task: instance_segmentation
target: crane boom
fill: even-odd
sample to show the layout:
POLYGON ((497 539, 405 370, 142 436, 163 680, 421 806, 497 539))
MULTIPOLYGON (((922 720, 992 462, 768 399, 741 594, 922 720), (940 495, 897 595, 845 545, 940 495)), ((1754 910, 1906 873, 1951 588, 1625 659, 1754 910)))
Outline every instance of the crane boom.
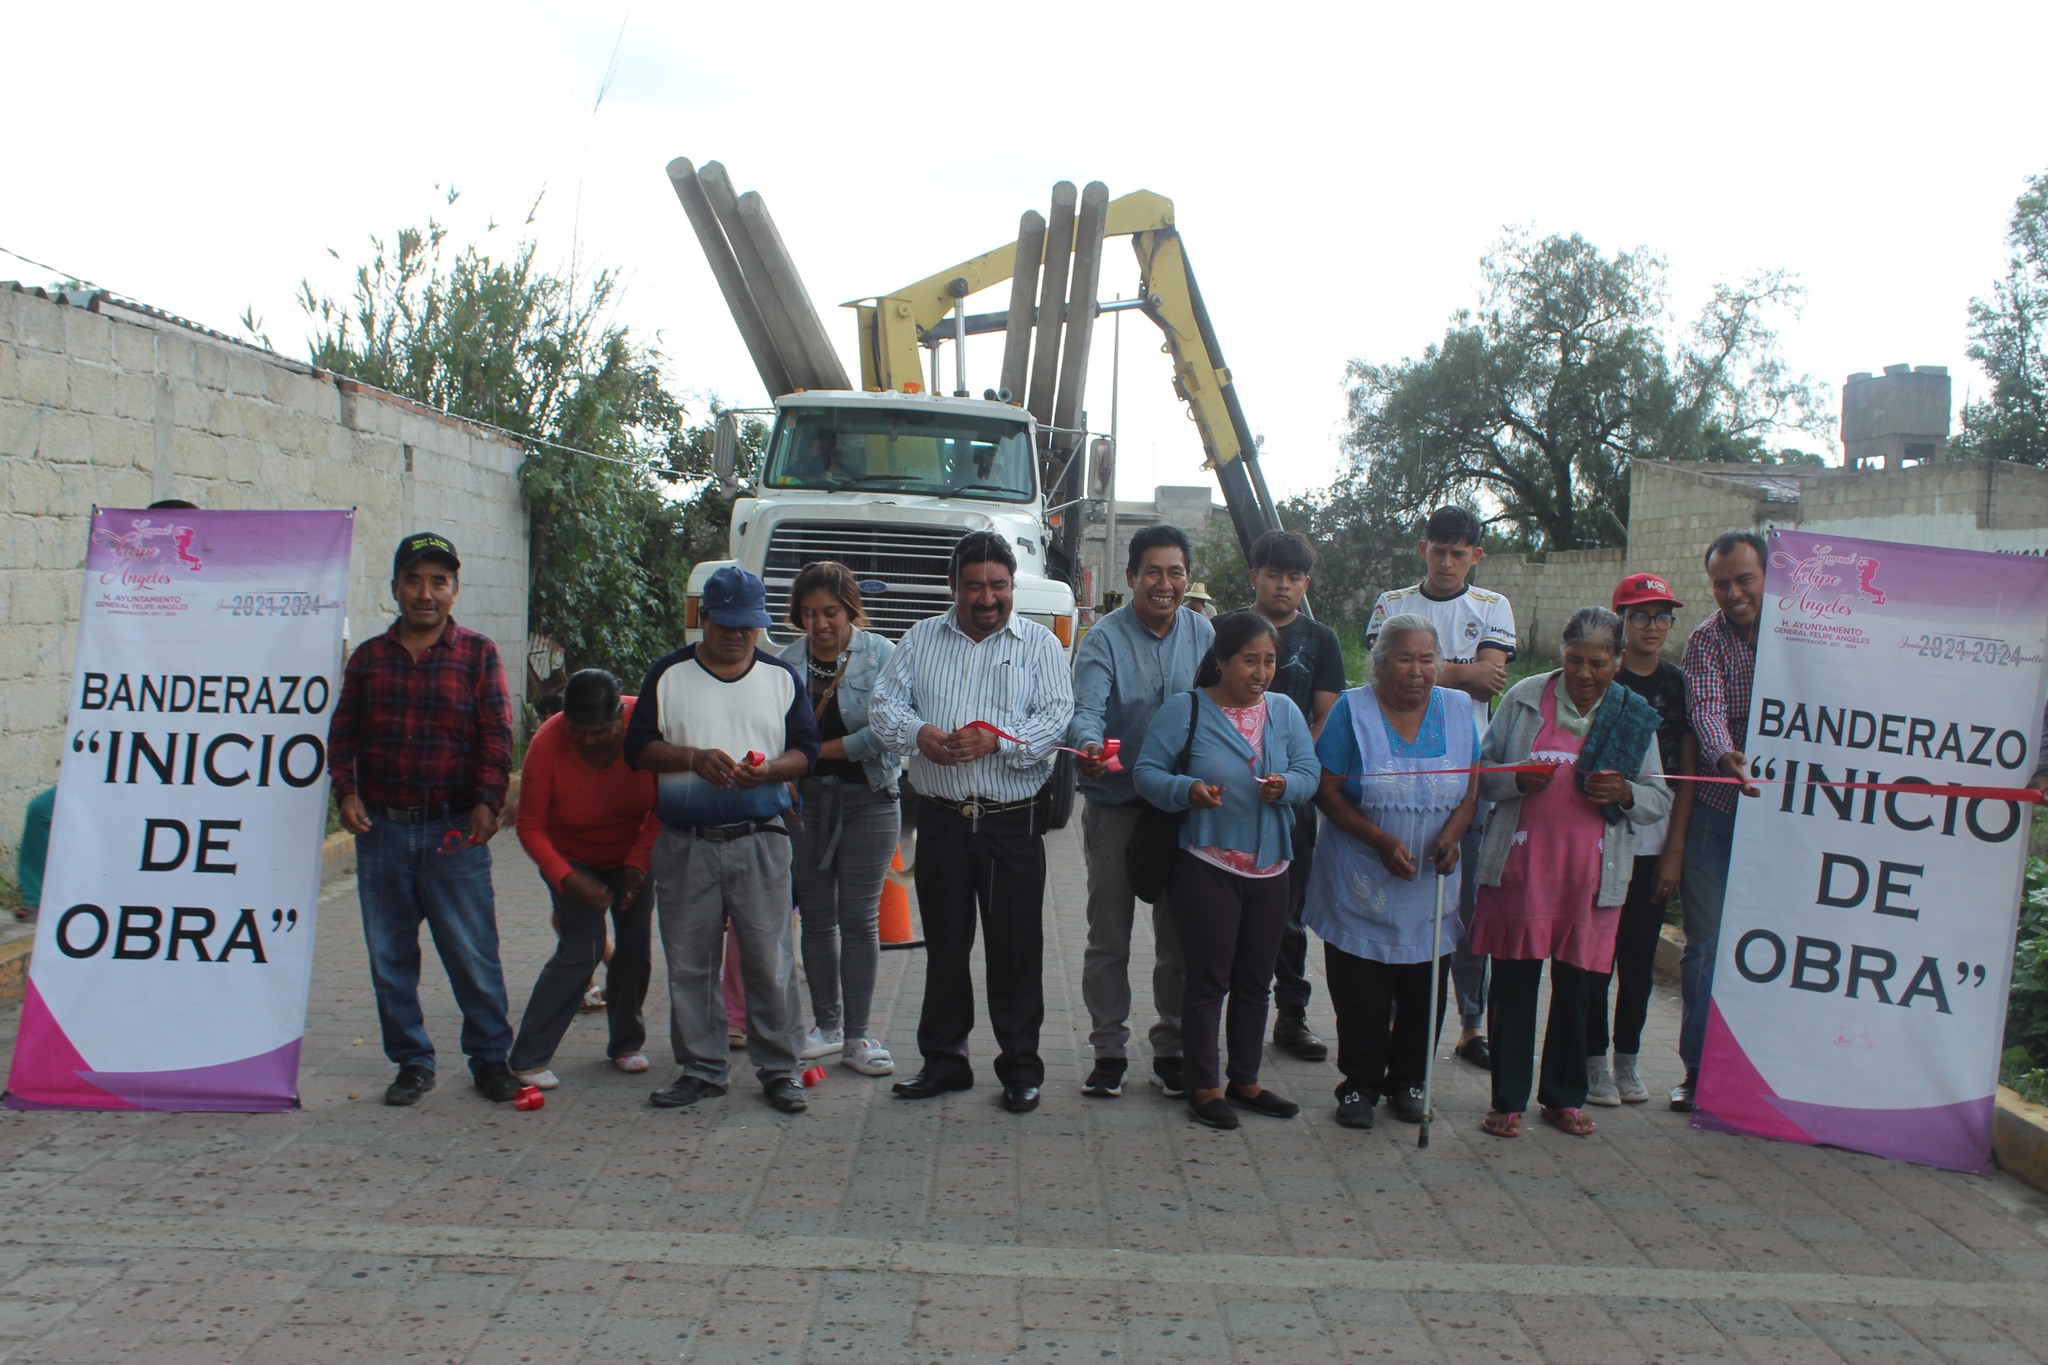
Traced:
MULTIPOLYGON (((1142 311, 1161 328, 1172 361, 1175 392, 1188 406, 1204 447, 1204 468, 1215 471, 1240 548, 1247 553, 1258 535, 1281 526, 1277 511, 1258 464, 1256 444, 1239 401, 1174 222, 1172 200, 1142 189, 1119 197, 1107 204, 1103 236, 1129 236, 1141 268, 1142 311)), ((896 391, 923 381, 919 352, 925 338, 957 305, 956 281, 964 281, 969 294, 1012 280, 1021 258, 1014 241, 874 299, 857 301, 863 388, 896 391)), ((1003 328, 1008 315, 977 319, 976 331, 1003 328)), ((1068 248, 1063 241, 1044 246, 1046 254, 1068 248)), ((1039 319, 1042 327, 1058 321, 1039 319)))

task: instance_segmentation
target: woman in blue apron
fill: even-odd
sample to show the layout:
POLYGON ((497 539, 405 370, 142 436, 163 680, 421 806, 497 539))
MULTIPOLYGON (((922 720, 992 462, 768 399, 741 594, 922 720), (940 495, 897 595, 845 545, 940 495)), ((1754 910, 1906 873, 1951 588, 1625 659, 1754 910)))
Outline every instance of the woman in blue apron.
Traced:
POLYGON ((1479 742, 1474 705, 1467 693, 1435 687, 1439 658, 1436 628, 1422 615, 1402 614, 1385 621, 1372 650, 1373 682, 1342 694, 1326 719, 1316 752, 1324 770, 1316 802, 1325 822, 1303 909, 1303 923, 1324 942, 1326 978, 1339 1033, 1338 1124, 1369 1129, 1382 1098, 1398 1120, 1421 1122, 1425 1065, 1443 1016, 1443 980, 1459 930, 1454 912, 1430 942, 1440 877, 1445 904, 1457 905, 1458 844, 1474 815, 1478 785, 1472 774, 1479 742), (1432 970, 1437 973, 1437 1018, 1427 1020, 1432 970))

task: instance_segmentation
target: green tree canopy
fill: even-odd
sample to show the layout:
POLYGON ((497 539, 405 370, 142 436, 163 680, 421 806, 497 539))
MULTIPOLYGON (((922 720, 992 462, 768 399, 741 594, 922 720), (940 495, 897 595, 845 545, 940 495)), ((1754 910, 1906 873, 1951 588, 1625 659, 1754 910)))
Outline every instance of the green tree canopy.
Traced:
POLYGON ((2048 463, 2048 361, 2042 350, 2048 343, 2048 172, 2030 177, 2010 216, 2006 240, 2009 251, 2005 276, 1994 282, 1989 298, 1974 298, 1969 305, 1969 356, 1983 367, 1993 384, 1988 398, 1964 405, 1961 432, 1953 443, 1956 453, 1971 457, 2001 459, 2039 465, 2048 463))
MULTIPOLYGON (((501 427, 529 444, 520 479, 530 510, 529 628, 564 647, 571 668, 608 667, 632 685, 652 660, 679 644, 687 575, 695 554, 722 550, 725 500, 709 487, 712 424, 690 425, 685 405, 662 379, 660 353, 613 318, 621 287, 616 272, 554 274, 537 264, 535 242, 523 239, 501 256, 475 243, 453 250, 445 226, 430 219, 425 228, 404 228, 390 241, 372 238, 370 260, 355 270, 351 295, 342 302, 301 283, 300 304, 316 328, 309 346, 313 363, 457 415, 501 427)), ((756 423, 742 449, 759 450, 761 432, 756 423)))
POLYGON ((1607 255, 1578 235, 1539 238, 1511 230, 1482 263, 1482 305, 1455 313, 1445 336, 1417 358, 1384 365, 1355 359, 1348 367, 1349 423, 1346 446, 1362 495, 1399 524, 1414 525, 1437 505, 1460 500, 1493 509, 1485 519, 1528 548, 1564 550, 1621 543, 1626 535, 1631 460, 1815 461, 1809 454, 1771 451, 1772 442, 1796 431, 1825 440, 1833 425, 1827 391, 1808 376, 1794 376, 1779 355, 1773 317, 1798 308, 1804 291, 1790 275, 1776 271, 1718 287, 1687 330, 1667 338, 1664 261, 1642 249, 1607 255))

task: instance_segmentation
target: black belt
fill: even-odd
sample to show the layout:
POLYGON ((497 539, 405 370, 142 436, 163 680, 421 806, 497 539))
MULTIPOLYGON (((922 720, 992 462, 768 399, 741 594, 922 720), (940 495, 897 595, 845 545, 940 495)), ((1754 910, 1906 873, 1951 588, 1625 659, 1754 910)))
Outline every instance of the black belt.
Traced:
POLYGON ((444 803, 408 807, 386 806, 366 806, 369 813, 395 823, 417 825, 432 823, 442 819, 461 820, 474 810, 474 802, 466 806, 455 803, 444 803))
POLYGON ((1037 800, 1036 796, 1015 801, 998 803, 974 799, 957 802, 920 793, 921 798, 970 820, 977 820, 1001 814, 1033 808, 1037 800))
POLYGON ((707 842, 720 843, 729 842, 763 832, 771 832, 788 836, 788 829, 771 819, 763 819, 717 826, 678 827, 683 831, 707 842))

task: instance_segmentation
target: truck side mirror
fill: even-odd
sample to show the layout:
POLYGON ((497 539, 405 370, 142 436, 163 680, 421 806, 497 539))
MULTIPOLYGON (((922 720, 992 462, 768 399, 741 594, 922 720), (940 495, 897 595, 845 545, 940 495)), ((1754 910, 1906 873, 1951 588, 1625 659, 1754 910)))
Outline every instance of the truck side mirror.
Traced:
POLYGON ((736 493, 739 487, 737 471, 739 436, 739 414, 727 412, 720 415, 715 428, 713 447, 713 470, 716 481, 727 494, 736 493))

